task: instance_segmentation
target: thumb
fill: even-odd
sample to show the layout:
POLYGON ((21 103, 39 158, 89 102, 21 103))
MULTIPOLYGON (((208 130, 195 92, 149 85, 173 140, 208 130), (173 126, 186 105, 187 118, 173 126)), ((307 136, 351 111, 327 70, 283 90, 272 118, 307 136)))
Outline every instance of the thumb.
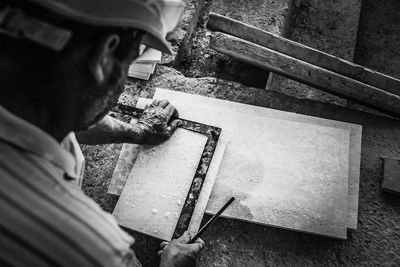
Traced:
POLYGON ((180 243, 187 244, 190 240, 191 239, 191 235, 189 231, 185 231, 182 236, 181 236, 177 239, 180 243))
POLYGON ((195 243, 191 244, 188 244, 189 247, 190 245, 190 249, 191 249, 193 253, 197 254, 205 248, 205 244, 203 240, 202 239, 198 239, 195 243))
POLYGON ((183 122, 181 120, 175 119, 177 120, 173 120, 167 128, 169 135, 172 135, 178 127, 182 126, 183 122))

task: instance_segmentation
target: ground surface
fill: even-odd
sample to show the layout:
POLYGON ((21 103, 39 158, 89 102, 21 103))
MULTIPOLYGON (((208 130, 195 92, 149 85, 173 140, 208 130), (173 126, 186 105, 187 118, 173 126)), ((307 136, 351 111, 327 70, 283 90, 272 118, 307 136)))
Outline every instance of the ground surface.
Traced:
MULTIPOLYGON (((188 9, 185 13, 185 18, 178 29, 168 37, 173 43, 177 56, 163 58, 164 66, 158 66, 155 75, 147 82, 132 80, 127 81, 125 96, 120 100, 134 104, 130 96, 152 97, 156 86, 271 108, 359 124, 363 126, 359 219, 357 232, 350 233, 347 241, 342 241, 231 220, 221 219, 203 236, 208 246, 199 258, 199 266, 275 266, 279 265, 300 266, 324 266, 328 265, 353 266, 377 265, 400 266, 400 198, 380 192, 381 157, 400 158, 400 122, 390 118, 345 108, 334 101, 327 103, 324 95, 319 99, 298 99, 296 94, 289 96, 283 93, 264 89, 268 76, 265 72, 217 54, 207 48, 208 42, 207 31, 203 28, 208 12, 213 11, 229 15, 271 31, 290 32, 290 23, 286 24, 287 17, 299 12, 296 7, 308 8, 319 1, 294 1, 296 5, 292 5, 290 1, 263 1, 270 2, 266 7, 261 1, 240 0, 230 1, 187 1, 188 9)), ((398 76, 400 60, 395 44, 399 43, 400 6, 397 0, 374 1, 364 0, 362 8, 358 39, 355 51, 355 61, 389 74, 398 76)), ((122 145, 106 145, 104 146, 84 147, 84 153, 87 159, 87 169, 83 186, 84 191, 93 198, 107 211, 112 212, 117 199, 105 194, 122 145)), ((158 262, 156 252, 160 241, 132 232, 136 239, 135 251, 145 266, 156 266, 158 262)), ((348 32, 344 32, 342 36, 348 36, 348 32)), ((333 0, 326 2, 339 2, 333 0)))

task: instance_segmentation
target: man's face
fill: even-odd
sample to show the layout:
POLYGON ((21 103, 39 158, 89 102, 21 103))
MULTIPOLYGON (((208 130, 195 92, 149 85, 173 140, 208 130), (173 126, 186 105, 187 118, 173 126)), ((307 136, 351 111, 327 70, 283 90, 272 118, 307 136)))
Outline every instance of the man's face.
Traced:
POLYGON ((123 91, 128 71, 130 65, 139 55, 139 48, 141 41, 141 35, 140 38, 135 38, 135 41, 126 56, 124 56, 119 60, 116 59, 111 74, 108 78, 106 83, 101 86, 94 86, 86 92, 87 97, 84 97, 86 103, 81 103, 86 107, 83 113, 85 118, 81 125, 78 126, 79 130, 83 130, 88 128, 96 123, 104 117, 117 102, 119 97, 123 91))

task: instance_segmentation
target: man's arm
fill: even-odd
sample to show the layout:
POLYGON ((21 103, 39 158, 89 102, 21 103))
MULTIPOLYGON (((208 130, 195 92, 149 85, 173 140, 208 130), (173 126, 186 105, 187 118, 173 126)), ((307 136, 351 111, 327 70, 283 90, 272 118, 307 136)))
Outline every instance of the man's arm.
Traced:
POLYGON ((99 122, 88 130, 76 133, 76 136, 79 143, 91 145, 117 143, 155 144, 159 144, 169 138, 176 129, 181 125, 181 121, 177 119, 171 119, 172 117, 177 118, 178 114, 177 110, 166 100, 154 100, 152 104, 146 107, 138 122, 132 125, 113 118, 107 115, 99 122))
POLYGON ((79 143, 83 144, 94 145, 100 144, 123 143, 135 143, 139 144, 142 143, 142 138, 140 130, 136 124, 133 125, 126 123, 107 115, 100 121, 95 125, 88 130, 76 133, 76 137, 79 143))

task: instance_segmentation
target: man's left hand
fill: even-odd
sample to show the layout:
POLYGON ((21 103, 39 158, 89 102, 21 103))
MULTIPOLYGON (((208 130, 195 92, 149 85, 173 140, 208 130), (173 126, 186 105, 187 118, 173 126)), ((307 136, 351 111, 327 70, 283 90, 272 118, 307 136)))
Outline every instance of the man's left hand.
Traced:
POLYGON ((182 121, 176 119, 179 115, 177 110, 166 100, 154 100, 151 104, 146 106, 141 116, 136 124, 139 130, 141 137, 141 143, 144 144, 156 145, 161 143, 169 138, 174 132, 178 127, 182 125, 182 121), (173 116, 175 118, 172 120, 173 116))

